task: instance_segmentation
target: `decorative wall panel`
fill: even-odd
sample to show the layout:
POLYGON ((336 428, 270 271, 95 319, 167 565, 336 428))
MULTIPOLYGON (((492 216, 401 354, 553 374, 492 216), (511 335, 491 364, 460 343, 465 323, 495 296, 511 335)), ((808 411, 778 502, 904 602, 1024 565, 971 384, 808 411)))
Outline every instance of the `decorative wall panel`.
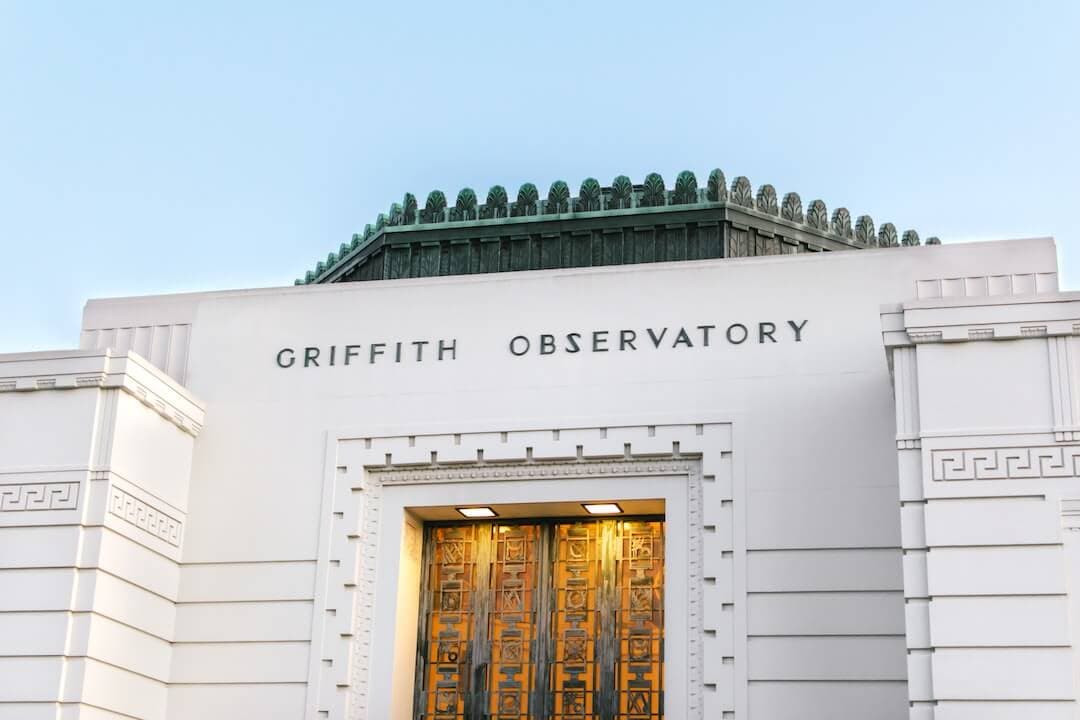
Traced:
POLYGON ((0 485, 0 512, 32 511, 37 510, 69 510, 76 509, 79 495, 79 482, 24 483, 0 485))
POLYGON ((1054 478, 1067 478, 1080 477, 1080 446, 1057 446, 944 450, 933 450, 931 457, 933 479, 937 481, 1054 478))
POLYGON ((117 487, 112 487, 110 491, 109 512, 140 529, 176 547, 180 547, 182 527, 182 523, 178 520, 117 487))

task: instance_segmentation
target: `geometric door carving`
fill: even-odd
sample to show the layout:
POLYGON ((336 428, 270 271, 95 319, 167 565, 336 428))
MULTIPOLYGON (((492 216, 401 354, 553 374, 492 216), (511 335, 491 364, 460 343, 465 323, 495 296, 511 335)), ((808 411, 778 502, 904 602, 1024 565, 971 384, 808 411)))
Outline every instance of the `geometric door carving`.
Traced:
POLYGON ((431 524, 425 532, 418 638, 414 716, 419 720, 593 720, 654 720, 663 717, 663 588, 664 576, 663 521, 655 518, 552 520, 431 524))

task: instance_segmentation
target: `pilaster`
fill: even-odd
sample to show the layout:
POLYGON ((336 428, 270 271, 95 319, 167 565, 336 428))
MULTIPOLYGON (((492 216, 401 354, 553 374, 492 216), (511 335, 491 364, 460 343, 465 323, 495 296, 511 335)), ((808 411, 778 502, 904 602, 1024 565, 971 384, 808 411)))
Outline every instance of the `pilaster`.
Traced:
POLYGON ((910 718, 952 720, 1017 717, 1076 718, 1078 618, 1076 534, 1080 488, 1080 445, 1076 445, 1076 375, 1074 369, 1074 334, 1080 330, 1080 295, 1056 294, 1034 297, 964 297, 925 299, 882 310, 882 329, 895 392, 908 652, 910 718))
POLYGON ((0 554, 0 635, 18 640, 0 646, 0 714, 32 703, 36 708, 52 707, 55 717, 81 717, 88 707, 134 717, 164 718, 172 652, 173 611, 186 512, 188 474, 194 441, 203 423, 203 408, 187 391, 138 356, 100 351, 0 355, 0 424, 9 429, 0 442, 0 547, 18 548, 18 552, 0 554))

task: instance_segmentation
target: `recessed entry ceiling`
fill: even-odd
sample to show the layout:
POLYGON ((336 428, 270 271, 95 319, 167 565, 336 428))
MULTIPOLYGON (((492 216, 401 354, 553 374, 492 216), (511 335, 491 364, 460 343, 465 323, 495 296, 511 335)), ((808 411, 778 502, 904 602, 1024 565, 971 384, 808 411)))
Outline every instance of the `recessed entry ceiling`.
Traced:
MULTIPOLYGON (((583 503, 617 503, 623 512, 619 515, 607 516, 614 518, 626 516, 651 515, 664 515, 664 503, 663 499, 627 500, 620 498, 599 497, 578 500, 541 503, 496 504, 480 502, 473 504, 478 506, 489 507, 497 513, 495 521, 519 518, 564 517, 591 517, 583 507, 583 503)), ((456 509, 467 505, 454 505, 450 506, 422 506, 405 508, 412 514, 421 520, 430 521, 462 521, 462 516, 456 509)))

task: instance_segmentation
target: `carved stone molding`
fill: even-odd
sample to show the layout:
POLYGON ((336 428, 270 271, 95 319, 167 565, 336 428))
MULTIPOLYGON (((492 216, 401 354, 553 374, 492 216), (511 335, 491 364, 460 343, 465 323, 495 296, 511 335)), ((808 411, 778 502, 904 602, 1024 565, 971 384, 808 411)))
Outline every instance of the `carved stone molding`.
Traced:
POLYGON ((942 278, 925 279, 916 281, 916 298, 922 299, 1007 296, 1030 295, 1057 291, 1057 273, 1050 273, 1025 273, 1006 275, 942 278))
POLYGON ((196 437, 201 431, 205 413, 203 407, 190 393, 144 359, 132 353, 115 354, 108 348, 100 350, 63 351, 55 353, 26 353, 10 355, 0 367, 0 392, 54 391, 87 388, 118 389, 128 394, 188 434, 196 437))
POLYGON ((907 334, 912 343, 919 344, 917 343, 941 342, 943 338, 943 333, 940 331, 919 331, 909 330, 907 334))
POLYGON ((1080 476, 1080 446, 1051 446, 1046 447, 933 450, 930 455, 934 481, 970 480, 998 480, 1056 478, 1072 478, 1080 476))
POLYGON ((11 512, 53 510, 77 510, 80 483, 76 480, 67 482, 27 483, 0 485, 0 512, 11 512))
MULTIPOLYGON (((665 460, 546 462, 515 464, 396 469, 392 466, 366 469, 362 488, 366 497, 359 575, 363 580, 355 624, 360 642, 369 646, 375 599, 375 585, 378 569, 376 565, 381 487, 398 485, 509 480, 573 479, 595 477, 637 477, 655 475, 673 476, 684 475, 688 480, 688 519, 687 538, 689 562, 687 615, 689 646, 687 671, 692 684, 688 696, 688 718, 703 718, 703 636, 704 603, 702 496, 701 478, 695 463, 678 457, 665 460)), ((353 707, 354 717, 367 717, 366 697, 370 670, 368 653, 355 653, 353 707)))
MULTIPOLYGON (((383 488, 412 485, 511 481, 515 482, 661 476, 686 478, 686 526, 688 595, 685 607, 671 608, 671 617, 685 621, 688 635, 687 660, 688 686, 686 717, 699 720, 705 715, 706 640, 705 581, 730 585, 731 577, 706 576, 706 554, 721 552, 706 542, 703 482, 720 472, 721 455, 730 451, 729 440, 719 440, 715 430, 701 431, 701 426, 686 425, 685 433, 652 440, 652 428, 638 427, 624 429, 640 454, 629 453, 621 460, 610 451, 624 448, 623 438, 562 431, 551 444, 532 439, 520 445, 521 457, 505 454, 505 437, 498 460, 421 464, 435 451, 460 458, 482 456, 492 434, 454 436, 452 453, 444 444, 450 436, 427 439, 398 437, 366 440, 366 448, 351 456, 355 472, 340 466, 336 494, 354 504, 356 516, 343 506, 341 533, 333 542, 353 549, 352 560, 330 560, 330 569, 344 591, 328 605, 341 622, 330 621, 347 652, 324 647, 322 657, 337 657, 344 663, 339 671, 337 658, 316 671, 332 686, 344 690, 342 711, 346 717, 367 717, 373 661, 372 634, 377 586, 383 488), (658 447, 638 450, 638 443, 658 447), (570 461, 576 444, 578 459, 570 461), (384 460, 397 460, 397 464, 384 464, 384 460), (642 431, 650 437, 642 441, 642 431)), ((720 652, 726 657, 736 654, 726 644, 720 652)), ((724 689, 725 704, 732 702, 729 689, 724 689)), ((324 706, 330 717, 340 716, 324 706)))
POLYGON ((921 447, 920 432, 920 418, 917 364, 915 349, 911 347, 899 347, 892 350, 891 361, 893 374, 896 424, 897 430, 896 441, 898 450, 917 449, 921 447))
POLYGON ((182 531, 182 523, 177 519, 122 490, 114 486, 110 489, 109 512, 113 515, 175 547, 180 547, 182 531))
MULTIPOLYGON (((1049 348, 1051 368, 1056 380, 1064 381, 1075 375, 1077 337, 1080 333, 1080 293, 1056 293, 1056 285, 1047 280, 1047 286, 1038 293, 1020 299, 1005 291, 989 293, 983 292, 970 296, 959 292, 942 296, 937 294, 881 309, 881 323, 885 348, 895 348, 929 343, 992 342, 1021 339, 1032 340, 1045 338, 1049 348)), ((1080 414, 1080 402, 1058 392, 1058 397, 1065 405, 1055 406, 1055 424, 1069 425, 1065 415, 1080 414)))
POLYGON ((1070 442, 1080 440, 1080 413, 1077 406, 1080 399, 1074 389, 1077 378, 1076 367, 1077 363, 1076 338, 1058 336, 1047 338, 1047 342, 1050 377, 1050 394, 1052 406, 1055 440, 1059 442, 1070 442))
POLYGON ((405 469, 392 469, 384 467, 367 468, 371 478, 383 485, 512 480, 519 481, 566 478, 583 478, 608 476, 631 477, 658 475, 685 475, 693 471, 694 465, 687 460, 674 459, 666 461, 638 460, 618 461, 541 462, 522 464, 475 464, 460 466, 405 469))
MULTIPOLYGON (((687 620, 688 624, 689 650, 687 671, 692 684, 688 699, 688 718, 701 718, 703 714, 704 655, 702 646, 704 609, 703 542, 703 522, 702 517, 703 491, 700 472, 694 458, 680 457, 655 460, 581 460, 573 462, 541 462, 517 464, 486 465, 478 464, 450 467, 415 468, 398 470, 387 468, 367 468, 365 489, 370 495, 376 493, 376 486, 390 486, 412 484, 483 482, 506 480, 520 481, 611 477, 686 476, 688 485, 687 547, 689 551, 687 620)), ((377 536, 373 532, 367 536, 371 545, 360 552, 363 558, 374 557, 377 536)), ((374 594, 359 602, 359 608, 370 613, 374 606, 374 594)), ((373 619, 362 616, 358 627, 369 627, 373 619)), ((365 568, 374 575, 375 567, 365 568)))
POLYGON ((202 428, 202 423, 179 409, 173 404, 144 385, 133 380, 129 380, 124 386, 124 390, 137 399, 144 405, 192 436, 198 436, 202 428))
POLYGON ((1068 532, 1080 532, 1080 499, 1076 498, 1063 498, 1061 501, 1061 511, 1062 529, 1068 532))

